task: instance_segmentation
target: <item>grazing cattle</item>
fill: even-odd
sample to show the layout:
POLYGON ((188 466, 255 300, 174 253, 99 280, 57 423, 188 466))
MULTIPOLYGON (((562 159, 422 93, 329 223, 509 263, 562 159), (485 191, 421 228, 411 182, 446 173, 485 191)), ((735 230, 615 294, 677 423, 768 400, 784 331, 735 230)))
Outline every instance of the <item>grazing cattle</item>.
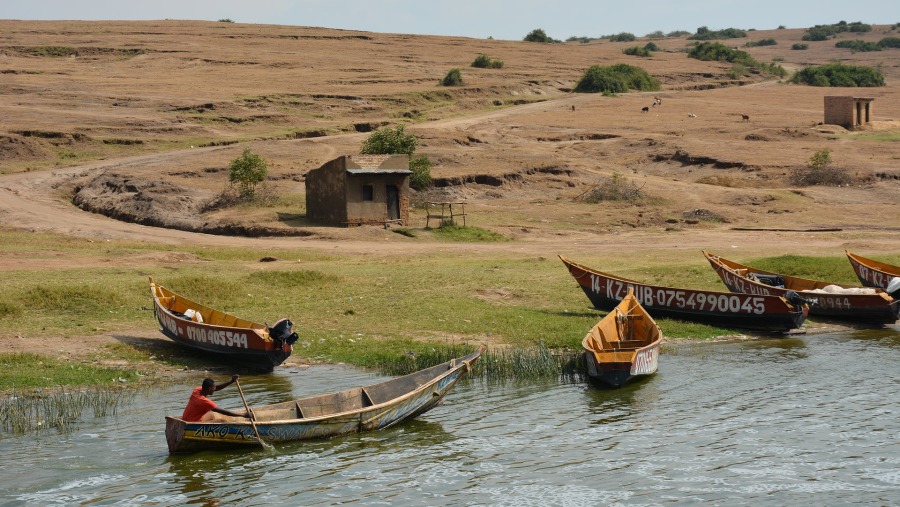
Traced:
POLYGON ((741 114, 742 120, 745 122, 749 122, 750 120, 750 116, 746 114, 741 114))
POLYGON ((696 116, 696 114, 692 113, 688 113, 688 117, 691 118, 695 118, 696 116))
POLYGON ((575 105, 572 105, 571 108, 572 111, 575 111, 575 105))
POLYGON ((654 97, 654 101, 653 105, 654 107, 659 106, 661 106, 661 98, 657 97, 654 97))
POLYGON ((641 109, 642 114, 643 113, 645 113, 649 112, 649 108, 650 107, 646 106, 641 109))

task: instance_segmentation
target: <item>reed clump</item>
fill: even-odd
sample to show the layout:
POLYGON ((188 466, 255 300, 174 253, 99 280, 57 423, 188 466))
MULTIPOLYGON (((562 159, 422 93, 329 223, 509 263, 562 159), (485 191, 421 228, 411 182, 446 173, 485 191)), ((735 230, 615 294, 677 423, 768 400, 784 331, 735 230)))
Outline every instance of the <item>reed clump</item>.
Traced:
MULTIPOLYGON (((584 377, 585 367, 581 353, 565 349, 550 349, 542 343, 535 347, 507 347, 486 350, 468 373, 468 378, 480 378, 493 381, 510 381, 550 379, 567 379, 576 380, 584 377)), ((399 359, 385 360, 376 367, 381 374, 396 376, 408 374, 469 354, 474 350, 471 345, 461 344, 446 344, 419 352, 408 352, 399 359)))
POLYGON ((29 393, 13 391, 0 401, 0 427, 4 431, 15 434, 22 434, 31 431, 40 431, 52 428, 61 433, 68 432, 74 424, 81 420, 87 410, 95 417, 104 417, 116 414, 119 408, 132 402, 136 394, 133 389, 111 388, 98 388, 99 389, 72 390, 62 389, 50 391, 39 390, 29 393))
POLYGON ((478 377, 494 381, 511 381, 550 379, 578 379, 584 372, 584 366, 580 358, 582 353, 566 349, 550 349, 542 343, 535 347, 509 347, 487 350, 476 364, 471 373, 472 377, 478 377))

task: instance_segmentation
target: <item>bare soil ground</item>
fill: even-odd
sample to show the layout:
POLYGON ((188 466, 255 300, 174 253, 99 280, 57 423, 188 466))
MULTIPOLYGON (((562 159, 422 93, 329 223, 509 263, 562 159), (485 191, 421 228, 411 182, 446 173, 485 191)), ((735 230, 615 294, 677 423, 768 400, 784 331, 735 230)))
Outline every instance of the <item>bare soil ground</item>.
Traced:
MULTIPOLYGON (((415 240, 375 227, 344 229, 309 224, 303 211, 304 174, 339 155, 354 153, 374 128, 403 123, 419 140, 418 152, 431 158, 437 188, 415 199, 465 200, 468 223, 507 234, 517 243, 452 245, 478 256, 513 248, 525 255, 638 252, 658 259, 706 249, 740 249, 742 256, 786 254, 837 255, 847 248, 868 255, 898 251, 900 233, 900 49, 858 54, 833 46, 837 39, 877 40, 899 34, 885 24, 866 34, 842 34, 833 41, 809 42, 809 50, 791 50, 804 34, 802 29, 751 31, 748 38, 723 41, 765 62, 776 60, 789 71, 834 61, 880 67, 888 86, 868 89, 810 87, 779 82, 753 72, 734 80, 727 75, 731 64, 688 59, 684 37, 656 40, 661 49, 650 58, 625 56, 622 49, 648 41, 545 44, 470 38, 368 33, 321 28, 184 21, 130 22, 0 21, 0 224, 40 232, 49 231, 94 239, 131 239, 160 243, 309 248, 388 257, 438 252, 448 247, 423 235, 415 240), (293 204, 208 211, 204 207, 227 187, 229 163, 247 146, 269 162, 268 191, 293 204), (606 96, 571 92, 588 66, 618 63, 641 66, 662 83, 662 91, 606 96), (872 123, 852 131, 822 123, 825 95, 874 97, 872 123), (843 187, 795 187, 787 177, 821 149, 830 150, 833 165, 853 175, 854 184, 843 187), (578 198, 618 172, 651 197, 637 204, 579 202, 578 198), (502 69, 475 69, 469 65, 480 53, 505 62, 502 69), (452 68, 462 68, 464 86, 444 88, 437 83, 452 68), (745 42, 774 37, 778 45, 745 48, 745 42), (658 96, 662 104, 641 113, 658 96)), ((55 269, 92 261, 62 254, 51 260, 0 259, 0 269, 55 269)), ((424 215, 416 211, 413 227, 424 228, 424 215)), ((147 258, 147 265, 160 265, 172 259, 147 258)), ((17 349, 13 339, 0 350, 17 349)))

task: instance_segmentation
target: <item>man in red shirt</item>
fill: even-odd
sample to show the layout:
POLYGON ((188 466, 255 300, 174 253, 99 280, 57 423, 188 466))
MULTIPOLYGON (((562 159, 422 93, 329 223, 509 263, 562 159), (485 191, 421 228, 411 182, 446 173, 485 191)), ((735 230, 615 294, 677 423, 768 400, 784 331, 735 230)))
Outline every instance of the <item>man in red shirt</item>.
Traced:
POLYGON ((239 413, 220 408, 208 397, 215 392, 224 388, 238 380, 239 375, 234 375, 230 381, 216 385, 214 380, 210 378, 204 379, 201 386, 194 389, 190 397, 181 419, 189 422, 208 421, 212 421, 216 419, 215 413, 233 417, 249 417, 246 412, 239 413))

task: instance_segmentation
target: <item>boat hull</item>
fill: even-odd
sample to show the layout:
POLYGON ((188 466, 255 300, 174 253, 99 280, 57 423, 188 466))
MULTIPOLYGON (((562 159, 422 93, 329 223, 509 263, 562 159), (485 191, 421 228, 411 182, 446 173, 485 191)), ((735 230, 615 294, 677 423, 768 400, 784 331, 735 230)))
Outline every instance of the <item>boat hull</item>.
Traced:
POLYGON ((770 333, 783 333, 801 327, 807 315, 805 306, 792 305, 782 298, 774 296, 750 295, 674 288, 645 284, 600 272, 560 257, 594 307, 608 312, 622 301, 629 289, 633 289, 636 297, 642 306, 654 317, 665 317, 699 322, 720 327, 748 329, 770 333))
POLYGON ((634 359, 630 361, 614 362, 599 362, 593 351, 588 350, 584 351, 588 378, 593 382, 611 387, 621 387, 635 379, 655 373, 658 369, 659 349, 659 342, 636 353, 634 359))
POLYGON ((292 346, 284 341, 275 340, 270 337, 266 326, 243 320, 212 309, 183 297, 155 284, 151 278, 150 283, 154 314, 162 333, 172 340, 188 348, 212 354, 211 358, 218 362, 224 362, 250 370, 271 371, 289 357, 292 351, 292 346), (203 323, 192 320, 184 314, 187 309, 207 315, 203 323), (211 323, 213 318, 236 325, 215 325, 211 323))
POLYGON ((853 269, 859 280, 864 286, 883 289, 887 289, 888 285, 893 278, 900 277, 900 267, 894 266, 869 259, 847 252, 845 252, 853 269))
MULTIPOLYGON (((434 367, 383 383, 315 398, 253 408, 256 418, 256 429, 264 442, 271 444, 332 437, 354 433, 384 429, 414 418, 430 410, 440 403, 450 390, 470 369, 483 352, 483 348, 477 352, 434 367), (373 393, 380 391, 391 392, 394 385, 416 387, 401 391, 396 397, 365 407, 334 413, 303 417, 303 411, 322 407, 323 399, 345 401, 369 389, 373 393), (266 421, 266 414, 284 413, 293 410, 300 411, 292 418, 278 418, 266 421)), ((166 437, 170 454, 215 449, 252 448, 261 446, 252 425, 248 422, 188 422, 176 417, 166 417, 166 437)))
POLYGON ((727 260, 705 252, 704 253, 712 267, 726 286, 735 293, 771 296, 784 296, 792 290, 810 302, 809 309, 810 315, 877 325, 895 323, 900 317, 900 304, 883 292, 872 294, 852 294, 813 292, 803 287, 813 287, 820 288, 829 285, 837 285, 844 288, 853 288, 821 281, 801 279, 757 269, 727 260), (769 285, 748 278, 741 273, 750 273, 780 277, 784 282, 783 288, 769 285))

